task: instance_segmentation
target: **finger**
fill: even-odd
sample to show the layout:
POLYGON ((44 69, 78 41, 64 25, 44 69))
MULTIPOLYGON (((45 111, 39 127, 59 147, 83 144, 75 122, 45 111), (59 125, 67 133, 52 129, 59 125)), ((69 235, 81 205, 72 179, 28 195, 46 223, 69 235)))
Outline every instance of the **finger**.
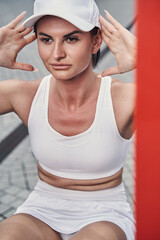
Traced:
POLYGON ((102 31, 101 35, 104 42, 108 45, 109 45, 110 39, 108 36, 106 36, 102 31))
POLYGON ((102 29, 102 33, 106 35, 107 37, 111 39, 112 38, 112 34, 104 27, 100 28, 102 29))
POLYGON ((104 27, 111 33, 114 33, 112 32, 116 31, 115 27, 101 16, 99 17, 101 18, 99 18, 102 25, 104 27))
POLYGON ((28 71, 37 71, 37 69, 36 69, 31 65, 29 64, 16 62, 12 68, 13 69, 23 70, 28 71))
POLYGON ((103 77, 116 74, 119 74, 120 72, 118 68, 118 66, 117 66, 110 68, 104 71, 101 75, 103 77))
POLYGON ((112 17, 110 13, 108 11, 104 10, 106 14, 107 19, 110 21, 117 30, 122 26, 116 19, 112 17))
POLYGON ((33 29, 34 28, 29 28, 25 29, 25 30, 21 32, 23 36, 23 37, 29 34, 33 29))
POLYGON ((22 23, 16 26, 16 28, 17 32, 22 32, 27 28, 24 28, 22 23))
POLYGON ((17 16, 14 20, 9 23, 8 26, 11 28, 15 28, 18 23, 20 23, 22 19, 23 19, 25 14, 26 14, 26 11, 23 12, 17 16))
POLYGON ((26 45, 31 43, 32 42, 36 40, 36 36, 35 33, 32 33, 32 34, 26 37, 25 39, 26 45))

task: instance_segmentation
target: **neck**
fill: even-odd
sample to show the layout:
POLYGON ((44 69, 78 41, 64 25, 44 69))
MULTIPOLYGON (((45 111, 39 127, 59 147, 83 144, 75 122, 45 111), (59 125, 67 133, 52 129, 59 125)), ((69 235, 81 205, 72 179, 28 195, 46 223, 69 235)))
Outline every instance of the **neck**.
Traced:
POLYGON ((65 108, 72 110, 74 110, 83 105, 87 100, 91 94, 98 86, 100 81, 96 81, 98 80, 97 75, 99 75, 95 73, 91 70, 92 71, 85 71, 82 73, 71 79, 65 80, 54 80, 53 85, 54 83, 54 97, 56 97, 57 101, 65 106, 65 108))

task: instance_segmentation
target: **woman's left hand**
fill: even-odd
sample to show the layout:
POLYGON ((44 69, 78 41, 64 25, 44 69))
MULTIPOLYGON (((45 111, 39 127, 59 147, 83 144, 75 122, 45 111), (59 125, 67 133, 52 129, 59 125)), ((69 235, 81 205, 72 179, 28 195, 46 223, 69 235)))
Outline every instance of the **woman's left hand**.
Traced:
POLYGON ((106 16, 110 23, 101 16, 100 17, 100 21, 102 28, 102 36, 103 40, 107 45, 116 58, 117 64, 115 67, 110 68, 106 70, 101 74, 103 76, 124 73, 134 69, 136 65, 136 60, 137 44, 136 37, 130 32, 126 29, 117 21, 107 12, 106 11, 106 16))

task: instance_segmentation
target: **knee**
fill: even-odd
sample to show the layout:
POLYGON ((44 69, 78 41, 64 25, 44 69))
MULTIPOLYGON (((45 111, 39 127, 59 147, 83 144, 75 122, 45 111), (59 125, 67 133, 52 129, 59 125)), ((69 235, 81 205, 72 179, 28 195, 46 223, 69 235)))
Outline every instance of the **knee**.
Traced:
POLYGON ((34 239, 42 240, 41 236, 35 234, 30 231, 25 225, 25 224, 13 221, 8 221, 6 220, 0 223, 0 240, 19 240, 32 239, 32 235, 33 236, 33 240, 34 239))
POLYGON ((6 233, 1 235, 1 240, 17 240, 17 237, 11 233, 6 233))
POLYGON ((7 225, 3 222, 1 222, 0 225, 0 239, 3 240, 17 240, 16 237, 15 232, 12 230, 8 229, 7 225))

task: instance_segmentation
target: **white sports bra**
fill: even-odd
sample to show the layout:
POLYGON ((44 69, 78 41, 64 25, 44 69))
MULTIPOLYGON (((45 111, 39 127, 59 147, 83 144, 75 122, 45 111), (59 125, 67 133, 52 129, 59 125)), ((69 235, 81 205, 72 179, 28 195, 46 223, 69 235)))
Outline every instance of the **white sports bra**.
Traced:
POLYGON ((43 169, 52 174, 60 177, 74 179, 94 179, 107 177, 112 175, 119 171, 123 167, 123 163, 125 159, 132 139, 126 140, 120 136, 116 123, 112 104, 111 93, 111 77, 104 77, 101 82, 94 121, 90 127, 86 131, 74 136, 65 136, 59 133, 50 126, 48 119, 48 107, 50 83, 51 75, 50 75, 43 78, 33 100, 28 121, 28 126, 32 150, 34 155, 43 169))

